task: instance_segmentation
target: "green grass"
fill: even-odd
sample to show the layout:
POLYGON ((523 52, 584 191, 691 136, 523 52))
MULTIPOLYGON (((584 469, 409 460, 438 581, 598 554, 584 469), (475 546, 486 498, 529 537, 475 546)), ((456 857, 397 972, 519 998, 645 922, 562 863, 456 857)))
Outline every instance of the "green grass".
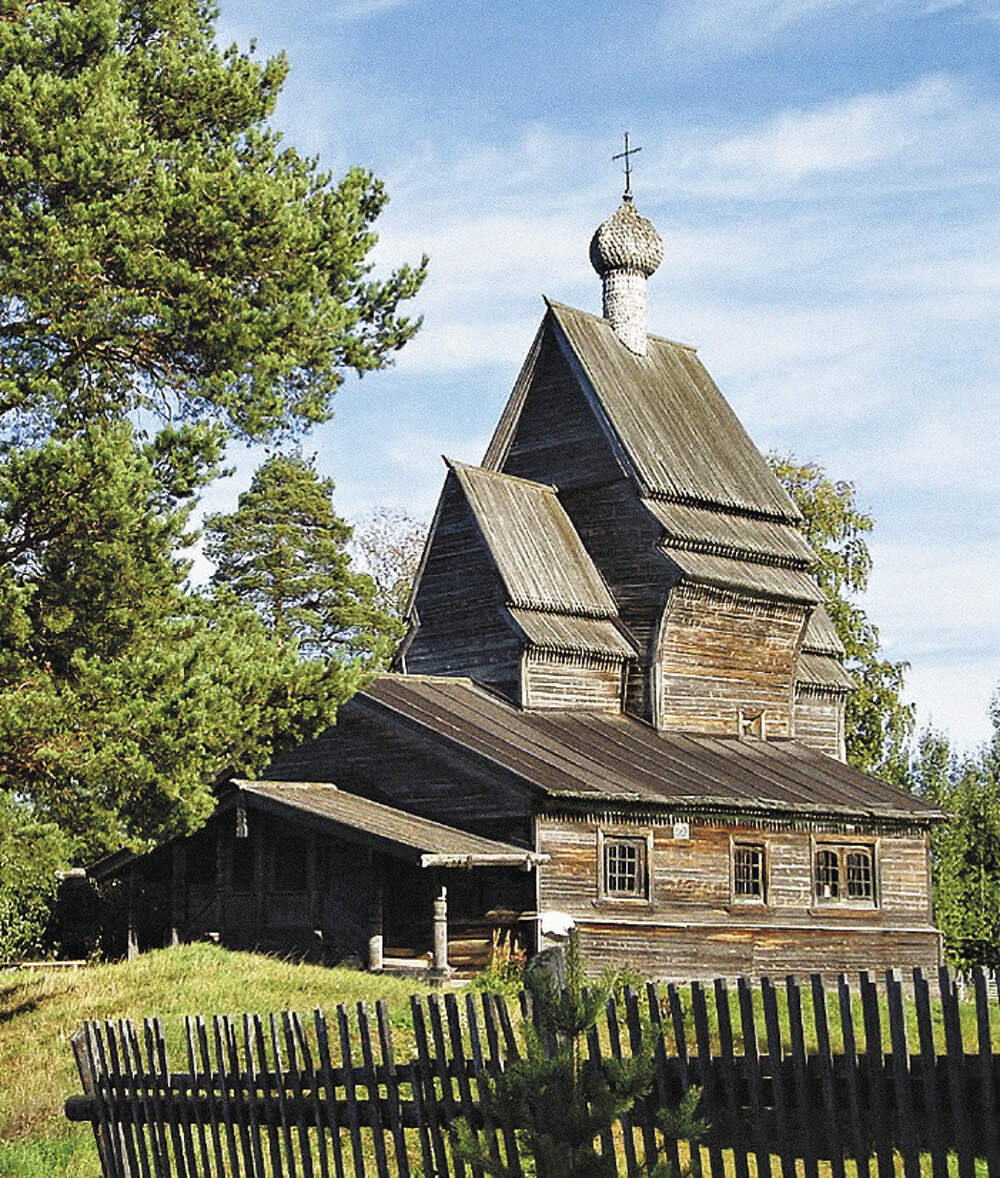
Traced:
POLYGON ((233 952, 203 943, 146 953, 135 961, 70 970, 0 973, 0 1178, 93 1178, 99 1169, 89 1126, 70 1126, 63 1114, 64 1100, 81 1090, 69 1039, 85 1020, 161 1016, 177 1032, 183 1015, 325 1009, 344 1003, 385 999, 403 1051, 407 1049, 409 1026, 408 997, 420 988, 414 980, 374 976, 363 972, 292 963, 257 954, 233 952))

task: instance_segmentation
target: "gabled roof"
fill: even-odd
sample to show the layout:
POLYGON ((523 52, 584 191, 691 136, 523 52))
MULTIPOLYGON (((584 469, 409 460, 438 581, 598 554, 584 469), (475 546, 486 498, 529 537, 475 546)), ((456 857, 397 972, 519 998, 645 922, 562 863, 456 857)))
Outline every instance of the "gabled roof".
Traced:
POLYGON ((821 591, 808 573, 801 569, 765 564, 700 552, 662 548, 663 553, 679 567, 687 579, 716 586, 720 588, 811 603, 819 602, 824 598, 821 591))
POLYGON ((447 463, 461 486, 495 562, 506 589, 510 606, 606 619, 617 617, 617 610, 607 586, 587 552, 552 487, 451 461, 447 463))
POLYGON ((767 465, 692 348, 651 334, 645 356, 637 356, 623 345, 606 319, 548 300, 549 318, 569 361, 605 419, 624 469, 637 481, 641 495, 732 509, 793 523, 802 519, 799 510, 767 465))
POLYGON ((642 805, 683 810, 868 818, 921 823, 941 818, 940 812, 920 799, 794 741, 662 732, 625 715, 595 712, 519 710, 466 678, 383 674, 344 707, 345 717, 356 711, 371 717, 392 717, 397 732, 416 728, 422 738, 465 753, 511 774, 554 800, 642 805))

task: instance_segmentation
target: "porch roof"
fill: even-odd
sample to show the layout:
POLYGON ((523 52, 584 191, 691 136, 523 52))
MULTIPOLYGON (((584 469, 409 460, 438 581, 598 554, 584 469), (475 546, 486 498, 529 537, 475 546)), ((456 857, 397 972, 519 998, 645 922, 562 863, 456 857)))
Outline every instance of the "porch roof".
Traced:
POLYGON ((379 845, 386 853, 417 859, 422 867, 457 867, 516 866, 528 870, 549 859, 547 855, 521 847, 485 838, 345 791, 330 783, 244 780, 238 779, 231 782, 235 789, 221 804, 231 806, 243 795, 249 795, 260 808, 289 812, 353 832, 379 845))

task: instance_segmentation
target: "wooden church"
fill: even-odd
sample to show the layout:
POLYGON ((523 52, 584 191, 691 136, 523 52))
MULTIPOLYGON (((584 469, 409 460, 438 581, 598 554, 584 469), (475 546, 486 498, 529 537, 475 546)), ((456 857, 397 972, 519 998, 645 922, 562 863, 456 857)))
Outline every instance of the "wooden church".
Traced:
MULTIPOLYGON (((426 961, 441 970, 481 963, 490 935, 505 929, 530 952, 545 944, 547 928, 574 923, 590 961, 628 966, 656 977, 880 969, 939 963, 929 872, 929 830, 942 815, 925 803, 851 767, 845 762, 845 703, 853 684, 817 584, 798 512, 690 347, 646 332, 646 281, 662 261, 662 240, 627 196, 593 236, 589 254, 603 285, 603 317, 550 302, 481 466, 450 462, 411 598, 409 629, 396 666, 343 707, 333 728, 271 764, 263 781, 233 783, 206 829, 149 857, 107 867, 163 894, 158 924, 183 937, 213 932, 226 943, 302 952, 334 961, 352 952, 375 968, 426 961)), ((147 916, 133 915, 132 940, 157 936, 147 916)))

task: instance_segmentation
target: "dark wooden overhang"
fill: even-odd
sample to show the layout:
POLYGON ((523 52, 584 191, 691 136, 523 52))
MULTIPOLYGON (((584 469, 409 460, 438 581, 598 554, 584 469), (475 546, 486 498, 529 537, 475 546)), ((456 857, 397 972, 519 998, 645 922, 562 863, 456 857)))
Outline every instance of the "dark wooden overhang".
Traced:
POLYGON ((335 830, 341 837, 370 846, 389 856, 411 860, 423 867, 519 867, 527 871, 548 860, 547 855, 483 837, 345 791, 330 783, 233 780, 231 789, 220 801, 216 813, 243 804, 327 832, 335 830))
POLYGON ((553 801, 642 804, 674 810, 798 816, 803 814, 877 821, 890 824, 926 825, 946 817, 937 807, 796 741, 657 731, 645 723, 621 714, 574 711, 530 711, 518 709, 470 680, 440 676, 383 675, 345 706, 391 725, 396 732, 410 730, 421 743, 455 749, 510 775, 553 801))

